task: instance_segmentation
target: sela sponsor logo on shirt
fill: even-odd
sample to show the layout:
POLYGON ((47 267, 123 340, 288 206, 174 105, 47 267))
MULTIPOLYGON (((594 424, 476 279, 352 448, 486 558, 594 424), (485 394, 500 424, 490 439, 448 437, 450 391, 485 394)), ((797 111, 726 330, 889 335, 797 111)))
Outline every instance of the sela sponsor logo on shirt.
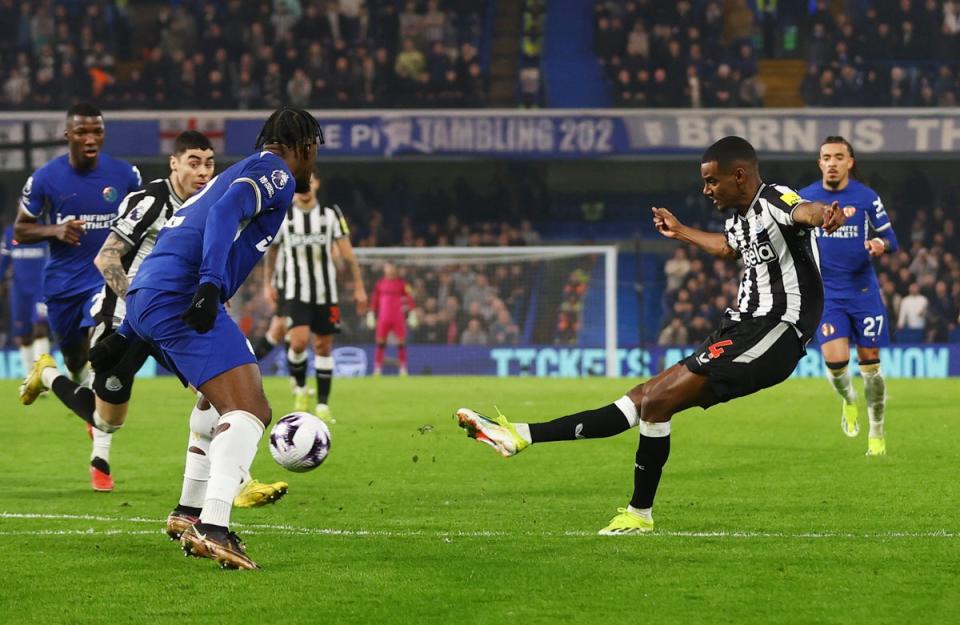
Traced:
POLYGON ((741 255, 745 265, 748 268, 771 262, 777 258, 777 254, 770 242, 765 241, 758 244, 754 243, 750 247, 743 250, 741 255))
POLYGON ((290 245, 295 247, 311 245, 325 245, 327 241, 327 235, 323 233, 316 233, 304 234, 294 233, 292 234, 284 235, 289 237, 290 245))

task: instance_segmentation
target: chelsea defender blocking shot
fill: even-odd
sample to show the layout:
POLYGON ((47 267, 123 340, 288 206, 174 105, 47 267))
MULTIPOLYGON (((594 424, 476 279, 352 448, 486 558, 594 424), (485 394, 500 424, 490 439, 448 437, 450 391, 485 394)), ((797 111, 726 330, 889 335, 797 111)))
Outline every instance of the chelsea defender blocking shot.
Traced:
POLYGON ((180 540, 186 554, 210 558, 229 568, 257 569, 237 535, 229 530, 231 505, 250 467, 271 414, 255 357, 240 329, 227 313, 223 303, 233 296, 276 236, 296 192, 307 192, 322 134, 317 121, 306 111, 285 107, 274 112, 265 123, 255 144, 259 152, 226 169, 180 207, 159 234, 154 251, 143 261, 126 297, 127 314, 122 326, 92 354, 98 366, 117 362, 132 340, 146 340, 183 383, 195 386, 220 414, 209 449, 209 476, 199 522, 184 531, 180 540))
POLYGON ((841 136, 829 136, 821 145, 818 163, 822 173, 822 180, 799 191, 803 197, 828 203, 837 201, 845 212, 846 222, 838 231, 829 234, 818 229, 817 235, 825 297, 824 311, 817 334, 830 383, 842 398, 841 429, 848 437, 856 437, 859 431, 856 397, 848 370, 851 338, 856 345, 860 371, 863 378, 870 428, 866 456, 886 455, 884 424, 886 394, 880 359, 880 348, 889 344, 888 320, 871 258, 898 249, 897 239, 882 201, 876 192, 856 179, 856 161, 852 145, 841 136))

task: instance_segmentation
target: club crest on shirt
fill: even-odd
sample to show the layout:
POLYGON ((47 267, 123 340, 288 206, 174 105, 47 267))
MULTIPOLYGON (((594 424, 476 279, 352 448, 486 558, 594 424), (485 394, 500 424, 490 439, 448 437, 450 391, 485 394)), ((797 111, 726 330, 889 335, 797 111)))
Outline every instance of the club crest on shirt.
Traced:
POLYGON ((274 170, 271 175, 271 180, 274 186, 278 190, 283 189, 287 183, 289 179, 289 175, 285 171, 281 170, 274 170))
POLYGON ((112 202, 116 201, 119 195, 118 190, 112 186, 108 186, 103 188, 102 193, 103 198, 108 202, 112 202))
POLYGON ((843 207, 843 212, 846 218, 852 218, 856 213, 856 208, 851 205, 847 205, 843 207))

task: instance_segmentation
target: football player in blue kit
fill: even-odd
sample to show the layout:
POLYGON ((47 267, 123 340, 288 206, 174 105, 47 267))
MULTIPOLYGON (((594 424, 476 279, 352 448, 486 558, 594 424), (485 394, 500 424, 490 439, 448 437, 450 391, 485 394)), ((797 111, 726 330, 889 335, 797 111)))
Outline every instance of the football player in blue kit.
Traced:
POLYGON ((255 144, 259 152, 226 169, 180 207, 160 231, 154 251, 144 260, 126 295, 127 317, 116 332, 99 343, 91 353, 91 362, 98 371, 118 366, 133 341, 146 341, 183 383, 196 387, 219 415, 205 458, 209 463, 209 480, 204 483, 203 507, 196 511, 199 521, 182 532, 181 544, 186 554, 213 559, 225 568, 257 569, 237 535, 229 530, 231 505, 253 461, 264 429, 271 419, 271 408, 264 393, 257 361, 245 337, 224 307, 277 236, 295 192, 307 192, 319 145, 324 142, 317 120, 304 110, 285 107, 275 111, 265 123, 255 144))
POLYGON ((5 282, 9 300, 11 320, 11 336, 17 340, 24 372, 29 371, 35 357, 49 352, 50 347, 47 330, 46 313, 41 291, 43 269, 47 259, 48 247, 46 242, 24 243, 15 239, 13 233, 13 224, 6 226, 0 246, 0 282, 5 282), (4 280, 9 270, 10 274, 9 284, 4 280))
POLYGON ((829 136, 821 146, 818 162, 823 179, 799 191, 803 197, 827 203, 837 201, 843 207, 846 217, 845 225, 831 235, 818 230, 818 243, 825 296, 825 304, 818 335, 830 382, 843 400, 841 420, 842 431, 849 437, 857 436, 859 428, 856 398, 848 368, 851 338, 856 345, 859 368, 864 381, 864 389, 870 428, 866 456, 877 456, 886 454, 884 424, 886 395, 880 360, 880 349, 889 343, 888 321, 877 278, 870 259, 898 249, 897 239, 883 204, 877 193, 856 179, 856 162, 853 146, 841 136, 829 136))
MULTIPOLYGON (((14 228, 14 238, 23 243, 49 241, 49 258, 44 269, 42 294, 47 308, 48 322, 54 339, 58 342, 65 364, 73 379, 80 384, 88 382, 89 329, 95 325, 91 311, 105 281, 93 262, 109 233, 122 199, 143 184, 137 167, 102 152, 105 133, 104 118, 99 109, 87 102, 71 106, 66 115, 65 137, 68 143, 68 153, 51 161, 34 172, 25 184, 14 228)), ((90 470, 93 489, 103 491, 113 490, 109 466, 110 435, 92 428, 93 446, 90 470)))

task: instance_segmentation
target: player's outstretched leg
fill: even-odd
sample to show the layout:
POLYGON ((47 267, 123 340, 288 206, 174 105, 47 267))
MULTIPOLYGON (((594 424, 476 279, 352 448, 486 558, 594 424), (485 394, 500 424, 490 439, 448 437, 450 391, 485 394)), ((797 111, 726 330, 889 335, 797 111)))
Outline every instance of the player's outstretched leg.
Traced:
POLYGON ((213 559, 225 568, 253 569, 258 567, 247 555, 243 543, 229 528, 232 504, 256 454, 258 444, 271 417, 271 410, 263 391, 259 370, 256 364, 243 364, 218 375, 202 384, 199 389, 220 415, 209 449, 210 475, 200 516, 200 522, 189 527, 180 538, 185 554, 213 559))
POLYGON ((864 392, 867 403, 867 409, 870 426, 866 456, 881 456, 886 454, 884 426, 886 394, 885 387, 885 381, 882 373, 879 359, 873 360, 860 360, 860 366, 861 374, 864 380, 864 392))
POLYGON ((314 414, 329 423, 336 423, 329 406, 329 399, 332 388, 334 364, 334 360, 332 356, 333 334, 316 334, 313 341, 315 374, 317 401, 314 414))

